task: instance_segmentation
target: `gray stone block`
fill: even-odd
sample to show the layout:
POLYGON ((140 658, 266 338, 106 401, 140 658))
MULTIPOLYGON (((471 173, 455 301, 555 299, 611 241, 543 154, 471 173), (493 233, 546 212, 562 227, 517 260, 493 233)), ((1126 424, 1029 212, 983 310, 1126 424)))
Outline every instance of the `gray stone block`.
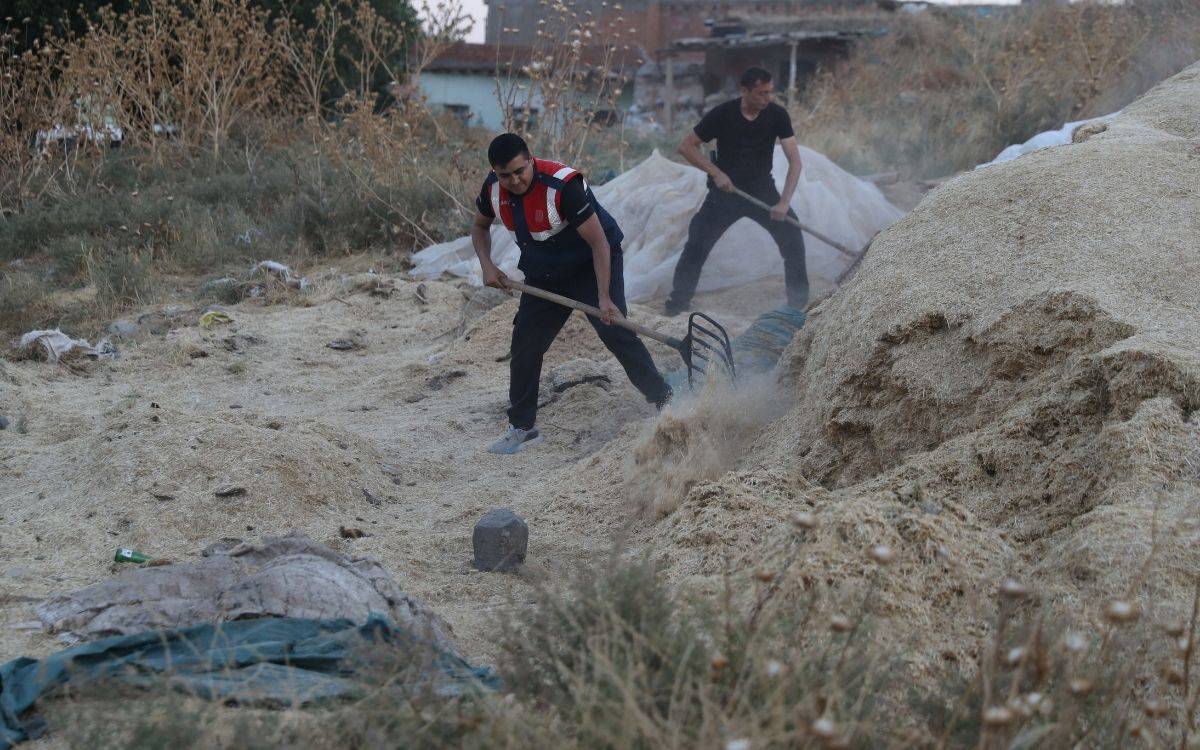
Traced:
POLYGON ((139 334, 141 329, 139 325, 132 321, 124 319, 119 319, 112 322, 107 328, 107 332, 111 335, 123 338, 132 338, 139 334))
POLYGON ((475 525, 473 535, 474 563, 476 568, 483 571, 506 571, 514 569, 524 562, 528 543, 528 525, 518 516, 508 508, 490 510, 475 525))

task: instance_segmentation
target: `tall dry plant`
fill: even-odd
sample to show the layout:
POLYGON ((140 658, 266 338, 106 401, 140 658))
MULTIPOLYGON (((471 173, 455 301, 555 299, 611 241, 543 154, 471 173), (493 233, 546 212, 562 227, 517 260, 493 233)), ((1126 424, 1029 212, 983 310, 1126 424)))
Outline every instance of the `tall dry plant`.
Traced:
MULTIPOLYGON (((587 150, 591 142, 618 114, 618 100, 625 85, 631 81, 636 63, 628 45, 621 40, 624 19, 621 15, 599 17, 591 11, 560 0, 539 0, 542 8, 534 43, 528 48, 528 60, 518 58, 525 52, 517 47, 506 53, 498 46, 497 53, 495 91, 505 118, 504 129, 536 140, 538 151, 582 167, 588 166, 587 150)), ((612 8, 618 15, 622 9, 619 3, 612 8)))
MULTIPOLYGON (((393 234, 411 236, 420 244, 433 244, 459 223, 453 217, 466 211, 470 170, 463 169, 457 160, 467 133, 449 132, 442 122, 428 110, 418 84, 421 72, 444 48, 466 36, 472 22, 460 4, 451 0, 421 4, 419 11, 424 25, 420 34, 415 36, 381 18, 367 3, 329 0, 327 15, 343 14, 340 25, 330 24, 328 38, 342 33, 356 54, 350 62, 351 80, 340 81, 347 92, 337 104, 336 118, 313 118, 319 124, 314 153, 335 169, 352 176, 353 200, 370 208, 381 223, 395 222, 393 234), (371 90, 370 82, 381 76, 391 79, 388 106, 381 106, 378 93, 371 90), (406 70, 395 70, 389 62, 406 53, 406 70)), ((290 48, 290 56, 321 60, 325 54, 318 45, 306 50, 290 48)), ((301 69, 314 69, 327 63, 310 63, 301 69)))

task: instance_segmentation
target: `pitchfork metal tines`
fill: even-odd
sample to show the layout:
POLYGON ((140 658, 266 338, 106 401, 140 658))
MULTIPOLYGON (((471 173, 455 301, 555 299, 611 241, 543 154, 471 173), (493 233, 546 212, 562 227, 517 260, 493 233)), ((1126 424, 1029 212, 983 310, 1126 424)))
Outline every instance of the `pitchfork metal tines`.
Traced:
MULTIPOLYGON (((695 373, 707 374, 707 366, 715 362, 724 367, 733 381, 736 377, 736 373, 730 337, 724 328, 711 317, 703 313, 695 312, 689 315, 687 334, 681 339, 621 318, 614 318, 613 325, 620 326, 669 346, 679 353, 687 368, 689 387, 695 388, 695 373)), ((509 289, 551 301, 596 317, 602 317, 601 311, 595 307, 564 296, 508 279, 505 283, 509 289)))
POLYGON ((707 376, 707 365, 715 360, 727 370, 731 380, 736 380, 736 371, 730 337, 725 329, 711 317, 703 313, 693 312, 689 316, 687 333, 681 347, 677 347, 687 365, 689 387, 694 387, 694 377, 695 371, 707 376))

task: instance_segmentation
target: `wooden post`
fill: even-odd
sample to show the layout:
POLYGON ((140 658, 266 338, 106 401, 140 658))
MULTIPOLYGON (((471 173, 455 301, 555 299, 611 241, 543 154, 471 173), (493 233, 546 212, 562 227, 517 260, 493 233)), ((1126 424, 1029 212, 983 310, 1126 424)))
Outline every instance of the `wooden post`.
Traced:
POLYGON ((790 49, 789 70, 789 79, 787 95, 787 101, 789 106, 793 104, 796 96, 797 54, 797 42, 794 41, 789 44, 790 49))
POLYGON ((667 54, 666 59, 665 86, 664 101, 664 123, 667 134, 673 133, 673 103, 675 95, 674 89, 673 70, 673 62, 671 57, 667 54))

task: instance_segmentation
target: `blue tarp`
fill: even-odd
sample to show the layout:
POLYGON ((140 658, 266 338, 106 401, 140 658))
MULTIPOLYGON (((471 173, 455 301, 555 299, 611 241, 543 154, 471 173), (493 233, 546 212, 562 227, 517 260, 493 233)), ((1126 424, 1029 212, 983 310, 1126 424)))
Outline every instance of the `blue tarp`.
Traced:
POLYGON ((762 314, 740 335, 732 341, 735 364, 740 371, 749 374, 766 372, 775 367, 783 351, 806 322, 806 311, 788 306, 783 306, 762 314))
POLYGON ((119 636, 76 646, 43 659, 19 658, 0 666, 0 750, 6 750, 45 731, 41 717, 22 718, 40 698, 67 684, 76 687, 106 681, 145 687, 166 685, 197 696, 249 704, 300 705, 319 700, 353 697, 359 693, 364 672, 370 669, 381 654, 408 654, 427 656, 420 683, 443 694, 457 694, 469 689, 498 687, 500 681, 489 668, 474 668, 455 654, 430 650, 428 643, 400 629, 383 616, 373 615, 361 626, 349 620, 317 620, 297 618, 267 618, 119 636))

